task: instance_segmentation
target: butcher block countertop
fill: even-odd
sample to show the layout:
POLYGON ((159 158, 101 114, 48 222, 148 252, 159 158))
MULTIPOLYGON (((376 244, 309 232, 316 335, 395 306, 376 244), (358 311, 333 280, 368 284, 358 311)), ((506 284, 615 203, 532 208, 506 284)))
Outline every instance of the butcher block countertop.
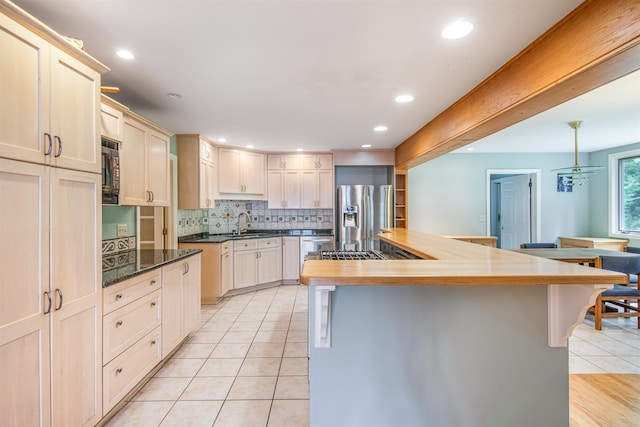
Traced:
POLYGON ((420 256, 424 260, 378 260, 344 261, 311 260, 305 261, 301 276, 301 283, 310 286, 326 285, 330 286, 451 285, 542 285, 550 284, 571 285, 625 283, 624 274, 566 263, 465 242, 446 237, 398 228, 385 230, 377 236, 382 240, 420 256))

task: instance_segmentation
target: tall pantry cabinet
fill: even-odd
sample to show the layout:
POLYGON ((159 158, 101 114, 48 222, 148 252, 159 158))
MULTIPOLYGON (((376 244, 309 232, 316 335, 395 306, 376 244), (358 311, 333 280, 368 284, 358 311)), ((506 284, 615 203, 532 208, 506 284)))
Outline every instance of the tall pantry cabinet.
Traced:
POLYGON ((107 68, 67 43, 64 39, 10 3, 0 3, 0 44, 4 60, 0 61, 0 228, 0 410, 0 418, 5 425, 83 426, 95 425, 102 416, 101 285, 100 241, 101 237, 101 197, 99 112, 100 76, 107 68))

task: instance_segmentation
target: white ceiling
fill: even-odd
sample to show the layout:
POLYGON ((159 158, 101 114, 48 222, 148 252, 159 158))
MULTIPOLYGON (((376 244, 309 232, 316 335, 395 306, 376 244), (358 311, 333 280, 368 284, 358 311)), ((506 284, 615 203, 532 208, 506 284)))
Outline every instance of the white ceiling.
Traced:
MULTIPOLYGON (((256 149, 272 151, 354 149, 367 142, 375 148, 393 148, 439 114, 581 3, 577 0, 377 0, 54 0, 13 0, 17 4, 60 33, 82 39, 87 52, 111 68, 103 77, 103 85, 122 89, 114 98, 174 133, 200 133, 217 142, 223 136, 229 145, 242 146, 253 144, 256 149), (467 18, 476 28, 466 39, 444 40, 439 33, 446 24, 457 18, 467 18), (126 48, 136 53, 136 59, 128 62, 114 56, 117 48, 126 48), (395 95, 413 93, 415 101, 406 105, 393 102, 395 95), (167 92, 179 92, 183 97, 177 100, 166 97, 167 92), (387 125, 388 132, 373 133, 376 125, 387 125)), ((547 118, 554 123, 521 124, 524 135, 512 129, 485 139, 497 147, 496 139, 505 139, 509 146, 530 151, 553 138, 569 142, 566 152, 573 150, 571 129, 562 122, 584 118, 584 135, 598 127, 600 116, 574 110, 569 114, 547 118), (543 128, 549 133, 535 137, 534 133, 543 128)), ((639 140, 637 125, 635 136, 613 134, 609 125, 605 138, 635 142, 639 140)))

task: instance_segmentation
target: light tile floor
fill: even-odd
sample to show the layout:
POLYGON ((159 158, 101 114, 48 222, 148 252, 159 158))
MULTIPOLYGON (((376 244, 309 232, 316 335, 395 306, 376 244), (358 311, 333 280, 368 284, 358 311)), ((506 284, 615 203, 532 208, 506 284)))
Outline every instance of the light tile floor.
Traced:
POLYGON ((598 331, 594 329, 593 315, 588 314, 583 323, 576 328, 569 340, 569 372, 575 374, 612 373, 621 374, 640 374, 640 331, 637 327, 637 322, 635 318, 617 318, 603 319, 602 331, 598 331))
POLYGON ((202 305, 200 326, 192 336, 107 425, 112 426, 191 426, 238 427, 267 426, 305 427, 309 425, 309 400, 307 345, 308 335, 308 289, 297 285, 266 289, 224 299, 219 305, 202 305))
MULTIPOLYGON (((280 426, 293 427, 309 425, 309 402, 307 345, 308 329, 308 289, 302 286, 281 286, 227 298, 217 305, 202 305, 200 326, 190 339, 107 425, 112 426, 203 426, 223 427, 280 426)), ((605 319, 602 331, 595 331, 592 314, 587 316, 583 323, 576 328, 569 342, 569 359, 570 373, 640 373, 640 334, 635 319, 605 319)))

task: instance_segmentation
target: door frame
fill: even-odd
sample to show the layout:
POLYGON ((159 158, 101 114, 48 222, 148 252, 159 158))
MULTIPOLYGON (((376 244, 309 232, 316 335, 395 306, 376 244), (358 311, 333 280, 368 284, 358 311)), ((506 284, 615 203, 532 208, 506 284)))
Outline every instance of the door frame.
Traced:
POLYGON ((516 175, 532 175, 532 182, 533 186, 531 194, 532 218, 531 217, 532 233, 532 240, 538 243, 541 239, 541 169, 486 169, 486 187, 485 185, 486 198, 485 204, 486 210, 486 235, 491 236, 491 193, 492 189, 491 182, 491 175, 498 175, 509 174, 516 175))

